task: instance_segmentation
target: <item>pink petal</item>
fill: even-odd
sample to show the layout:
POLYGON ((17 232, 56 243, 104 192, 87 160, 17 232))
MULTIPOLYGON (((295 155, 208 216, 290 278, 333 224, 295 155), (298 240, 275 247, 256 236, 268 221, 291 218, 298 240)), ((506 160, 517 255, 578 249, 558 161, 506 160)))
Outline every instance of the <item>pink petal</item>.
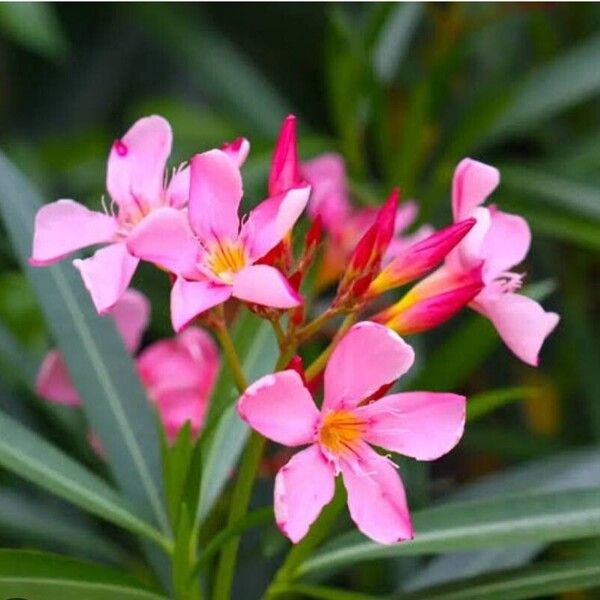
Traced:
POLYGON ((201 240, 210 242, 216 239, 233 239, 237 237, 239 228, 238 209, 243 194, 241 174, 234 160, 224 152, 220 150, 213 150, 194 156, 191 161, 189 216, 191 227, 201 240))
POLYGON ((400 203, 396 212, 394 232, 397 235, 401 233, 405 230, 414 222, 418 215, 419 210, 416 202, 412 200, 407 200, 400 203))
POLYGON ((500 211, 494 207, 490 207, 491 224, 481 246, 481 256, 485 261, 484 273, 487 280, 491 280, 523 261, 528 253, 531 242, 531 232, 527 223, 522 217, 500 211))
POLYGON ((254 429, 269 439, 287 446, 296 446, 311 443, 314 438, 317 424, 320 414, 309 392, 306 388, 299 374, 293 370, 287 370, 264 376, 249 386, 238 402, 237 409, 240 417, 254 429))
POLYGON ((426 392, 409 392, 387 396, 357 409, 356 414, 366 419, 369 423, 365 436, 366 441, 382 448, 421 460, 434 460, 450 451, 458 442, 462 436, 465 422, 466 398, 457 394, 426 392))
POLYGON ((318 446, 314 444, 294 455, 287 464, 282 467, 275 478, 274 497, 275 518, 280 529, 292 542, 297 543, 305 536, 313 522, 317 519, 321 511, 333 498, 335 490, 335 473, 333 465, 325 459, 318 446))
POLYGON ((250 150, 250 143, 246 138, 240 137, 231 142, 225 143, 221 148, 235 163, 240 168, 245 162, 250 150))
POLYGON ((447 255, 445 263, 448 268, 458 274, 463 272, 467 272, 480 265, 481 265, 483 257, 482 247, 491 226, 491 213, 488 208, 480 207, 476 207, 471 212, 471 217, 475 219, 475 224, 459 244, 447 255))
POLYGON ((310 193, 310 187, 306 186, 298 188, 293 188, 277 196, 267 199, 252 210, 242 228, 240 236, 243 240, 252 262, 262 257, 279 243, 287 233, 291 230, 306 206, 310 193))
POLYGON ((246 267, 235 275, 233 286, 233 296, 241 300, 275 308, 291 308, 301 304, 302 298, 290 285, 287 280, 276 268, 266 265, 259 264, 246 267))
POLYGON ((354 325, 335 348, 325 369, 324 394, 323 409, 335 409, 341 407, 353 407, 370 396, 384 385, 391 383, 407 372, 414 362, 414 351, 396 333, 381 325, 365 321, 354 325))
POLYGON ((523 295, 511 293, 499 294, 487 294, 483 293, 475 299, 474 308, 486 316, 491 320, 502 339, 512 352, 524 362, 532 366, 537 366, 539 361, 539 355, 543 342, 558 324, 559 316, 555 313, 547 312, 534 300, 523 295))
POLYGON ((452 186, 452 207, 454 220, 458 221, 470 217, 473 209, 482 204, 498 185, 500 180, 499 171, 493 167, 469 158, 465 158, 460 162, 455 171, 452 186))
POLYGON ((296 127, 296 117, 288 114, 283 123, 276 144, 272 159, 268 182, 268 188, 269 196, 276 196, 292 188, 301 186, 303 182, 300 171, 300 165, 298 157, 296 127))
POLYGON ((174 173, 169 183, 166 193, 168 200, 168 205, 175 208, 182 208, 186 206, 189 198, 190 180, 190 167, 181 164, 174 173))
POLYGON ((184 211, 169 207, 163 207, 154 210, 139 223, 129 234, 126 241, 128 250, 132 255, 149 262, 155 263, 165 269, 179 275, 192 275, 197 272, 196 261, 200 247, 193 235, 184 211))
POLYGON ((73 261, 74 266, 79 270, 85 285, 90 293, 97 311, 101 314, 108 312, 122 296, 127 289, 137 267, 139 259, 131 255, 127 250, 125 243, 114 243, 99 250, 91 257, 83 260, 77 259, 73 261))
POLYGON ((118 224, 115 218, 102 213, 90 211, 84 206, 71 200, 63 199, 43 206, 38 210, 35 218, 32 255, 30 259, 30 264, 37 266, 47 265, 59 260, 74 251, 95 244, 110 241, 117 232, 118 224))
MULTIPOLYGON (((344 160, 340 155, 328 152, 302 164, 302 171, 305 178, 311 185, 312 191, 308 209, 309 215, 313 219, 320 215, 326 228, 330 231, 338 231, 345 225, 352 208, 348 197, 346 172, 344 160)), ((365 225, 365 229, 371 224, 372 220, 365 225)))
POLYGON ((352 462, 341 460, 341 468, 345 486, 348 493, 348 505, 351 517, 361 532, 378 543, 390 544, 413 538, 414 534, 403 484, 391 461, 381 456, 366 445, 360 451, 359 459, 352 462))
POLYGON ((43 360, 38 373, 36 383, 36 391, 39 396, 47 400, 61 404, 72 406, 78 406, 80 402, 77 391, 72 382, 63 359, 58 350, 51 350, 43 360))
POLYGON ((135 352, 139 346, 143 334, 148 325, 150 316, 150 304, 147 298, 141 293, 133 289, 127 289, 110 311, 110 316, 114 319, 117 329, 123 338, 125 345, 130 352, 135 352))
POLYGON ((138 214, 141 207, 145 209, 159 205, 163 199, 163 188, 166 163, 171 150, 172 140, 171 127, 165 119, 159 116, 150 116, 138 120, 121 139, 115 141, 109 154, 107 172, 107 189, 113 199, 125 213, 138 214))
POLYGON ((213 307, 226 301, 231 296, 232 290, 231 286, 219 285, 207 280, 193 281, 189 281, 179 276, 176 280, 171 292, 171 318, 174 329, 179 332, 197 316, 203 312, 213 307))

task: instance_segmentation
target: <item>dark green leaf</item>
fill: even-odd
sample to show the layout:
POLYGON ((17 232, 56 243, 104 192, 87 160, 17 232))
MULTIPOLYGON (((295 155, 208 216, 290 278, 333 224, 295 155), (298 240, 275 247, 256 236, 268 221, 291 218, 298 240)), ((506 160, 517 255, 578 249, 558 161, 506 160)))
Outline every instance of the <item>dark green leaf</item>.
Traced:
POLYGON ((168 600, 163 596, 146 588, 127 575, 102 566, 44 553, 8 550, 0 550, 0 595, 4 598, 25 598, 29 600, 47 600, 52 599, 71 600, 168 600))
POLYGON ((120 486, 142 516, 154 520, 165 532, 170 529, 163 501, 160 454, 156 418, 139 381, 131 359, 110 320, 96 315, 79 276, 69 263, 42 268, 30 268, 27 263, 30 251, 35 212, 41 203, 38 194, 4 156, 0 155, 0 210, 18 259, 33 284, 50 328, 66 361, 71 376, 79 392, 86 415, 92 428, 100 437, 112 470, 120 486))

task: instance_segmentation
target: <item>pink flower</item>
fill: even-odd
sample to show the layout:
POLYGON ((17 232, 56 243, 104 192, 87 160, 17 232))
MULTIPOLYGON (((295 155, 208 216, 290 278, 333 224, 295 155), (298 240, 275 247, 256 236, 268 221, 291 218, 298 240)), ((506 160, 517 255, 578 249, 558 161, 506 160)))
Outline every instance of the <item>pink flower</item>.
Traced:
POLYGON ((334 498, 334 478, 341 472, 347 491, 350 514, 359 529, 367 536, 380 543, 392 543, 412 538, 413 531, 403 485, 390 459, 377 453, 370 444, 422 460, 433 460, 446 453, 457 444, 464 430, 466 398, 449 393, 415 392, 394 394, 369 402, 373 394, 408 371, 414 360, 413 350, 396 334, 383 326, 367 322, 362 322, 352 327, 333 352, 324 373, 324 399, 321 411, 317 408, 300 375, 295 370, 287 370, 263 377, 248 388, 238 402, 238 413, 250 426, 273 441, 289 446, 309 446, 296 454, 276 475, 274 497, 276 521, 283 532, 295 543, 304 537, 324 506, 334 498), (369 353, 369 362, 365 365, 365 348, 369 353))
POLYGON ((513 353, 527 364, 537 367, 539 352, 544 341, 556 326, 560 318, 556 313, 546 312, 535 300, 514 292, 520 288, 523 275, 510 270, 521 263, 527 255, 531 241, 531 233, 527 223, 522 217, 500 211, 493 204, 487 208, 480 206, 498 185, 500 176, 497 169, 466 157, 459 163, 453 178, 452 207, 455 222, 473 216, 477 222, 475 226, 454 251, 448 255, 444 269, 456 273, 463 273, 482 263, 483 290, 471 301, 470 306, 491 320, 503 340, 513 353))
MULTIPOLYGON (((319 215, 329 236, 325 247, 323 261, 318 276, 318 285, 324 287, 336 280, 346 269, 348 261, 356 245, 375 221, 379 209, 374 207, 355 209, 350 201, 344 160, 340 155, 333 153, 326 153, 306 162, 302 166, 303 174, 312 187, 312 192, 308 207, 309 216, 314 220, 319 215)), ((405 232, 417 217, 418 209, 414 201, 409 200, 401 203, 397 209, 393 236, 383 258, 384 265, 389 263, 395 257, 413 243, 422 239, 433 231, 430 226, 424 225, 411 235, 405 232)))
POLYGON ((142 351, 137 360, 138 372, 150 398, 158 408, 160 416, 169 440, 174 440, 179 430, 186 422, 190 421, 193 435, 197 435, 202 426, 209 400, 219 369, 219 357, 217 349, 212 339, 206 331, 196 327, 190 327, 174 338, 155 342, 142 351))
MULTIPOLYGON (((198 328, 191 327, 173 339, 161 340, 152 344, 142 351, 136 361, 139 374, 151 401, 156 405, 169 440, 173 440, 185 422, 190 420, 193 433, 197 434, 201 428, 206 409, 219 367, 219 357, 215 344, 206 332, 198 328)), ((133 354, 139 346, 143 332, 148 323, 150 308, 147 299, 140 293, 134 290, 127 290, 109 313, 129 350, 133 354)), ((39 395, 46 400, 77 407, 80 403, 77 391, 72 383, 65 364, 58 350, 51 350, 43 361, 38 374, 36 389, 39 395)))
POLYGON ((178 167, 167 185, 165 172, 166 162, 171 150, 172 134, 170 126, 166 120, 156 115, 139 119, 121 139, 115 141, 108 157, 106 186, 111 198, 110 207, 103 212, 95 212, 72 200, 62 199, 39 208, 35 221, 31 265, 42 266, 51 264, 82 248, 97 244, 107 244, 91 257, 83 260, 78 259, 73 262, 79 271, 99 313, 104 314, 117 302, 127 288, 140 261, 128 252, 125 242, 129 235, 144 222, 148 215, 161 207, 170 207, 174 210, 180 209, 187 203, 189 184, 189 169, 178 167))
MULTIPOLYGON (((171 294, 171 315, 174 328, 178 332, 200 313, 227 300, 232 296, 251 303, 277 308, 290 308, 301 304, 301 298, 278 269, 270 265, 254 264, 277 245, 291 229, 306 205, 310 192, 310 186, 302 184, 270 197, 255 208, 242 223, 237 215, 243 192, 241 176, 238 163, 226 150, 213 150, 194 156, 191 161, 190 196, 187 215, 170 207, 165 207, 153 212, 129 237, 127 245, 133 255, 158 264, 177 275, 171 294)), ((288 171, 281 166, 281 176, 288 171)))

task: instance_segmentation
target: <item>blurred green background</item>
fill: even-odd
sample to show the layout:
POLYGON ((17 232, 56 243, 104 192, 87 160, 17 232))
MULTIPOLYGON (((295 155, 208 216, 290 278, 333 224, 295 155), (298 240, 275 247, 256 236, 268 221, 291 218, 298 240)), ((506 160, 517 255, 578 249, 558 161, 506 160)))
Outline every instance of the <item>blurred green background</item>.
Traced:
MULTIPOLYGON (((600 6, 593 4, 516 3, 450 4, 0 4, 0 144, 9 157, 41 188, 48 201, 67 196, 97 207, 104 190, 105 162, 110 143, 138 117, 158 111, 174 128, 174 163, 240 135, 250 137, 253 149, 243 173, 250 203, 262 197, 273 143, 281 119, 291 111, 298 116, 302 159, 330 149, 345 154, 356 203, 381 203, 392 184, 422 204, 421 219, 439 226, 449 222, 450 179, 456 163, 466 155, 499 166, 503 183, 492 199, 504 209, 525 215, 534 230, 533 248, 523 269, 547 309, 561 313, 562 321, 543 349, 540 369, 527 368, 508 352, 488 323, 470 312, 416 341, 421 366, 410 386, 468 392, 478 399, 460 449, 431 468, 407 463, 405 475, 413 508, 421 506, 465 483, 535 462, 520 482, 564 479, 562 486, 600 485, 600 376, 599 298, 600 202, 600 6), (554 462, 578 449, 585 462, 557 468, 554 462)), ((74 414, 45 406, 22 388, 50 341, 36 301, 3 234, 0 249, 0 405, 67 449, 94 463, 90 451, 60 433, 74 414)), ((478 558, 461 553, 417 564, 417 558, 363 565, 337 576, 337 584, 376 593, 450 578, 528 562, 541 553, 549 557, 600 552, 598 543, 513 548, 478 558)), ((55 510, 63 521, 74 552, 87 553, 72 534, 80 514, 64 515, 65 508, 4 475, 0 494, 0 545, 27 545, 27 519, 39 519, 39 509, 55 510)), ((146 267, 133 283, 153 298, 153 323, 147 339, 169 335, 167 279, 146 267)), ((238 590, 261 590, 270 571, 257 572, 255 538, 242 549, 249 561, 237 581, 238 590)), ((276 556, 282 542, 273 531, 258 540, 266 556, 276 556)), ((34 545, 65 549, 56 536, 38 537, 34 545)))

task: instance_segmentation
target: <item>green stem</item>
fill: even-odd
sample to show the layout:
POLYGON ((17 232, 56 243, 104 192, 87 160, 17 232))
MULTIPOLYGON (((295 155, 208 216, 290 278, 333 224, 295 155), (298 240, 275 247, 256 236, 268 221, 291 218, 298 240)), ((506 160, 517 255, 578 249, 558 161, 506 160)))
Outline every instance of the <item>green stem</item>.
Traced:
POLYGON ((282 350, 284 346, 286 340, 286 336, 278 320, 271 320, 271 322, 280 350, 282 350))
MULTIPOLYGON (((246 514, 250 499, 253 486, 262 455, 266 439, 253 431, 246 447, 240 467, 238 476, 231 499, 227 527, 231 527, 246 514)), ((213 600, 229 600, 230 598, 240 537, 238 536, 223 546, 218 564, 213 593, 213 600)))
POLYGON ((295 336, 298 342, 304 342, 317 332, 331 319, 339 313, 341 309, 330 307, 314 319, 297 331, 295 336))
POLYGON ((233 376, 235 384, 239 392, 243 392, 248 385, 236 350, 232 339, 226 325, 223 308, 222 305, 217 308, 217 317, 214 323, 214 329, 233 376))
POLYGON ((352 312, 347 315, 331 343, 305 371, 307 381, 311 380, 323 370, 329 357, 343 336, 347 331, 355 322, 358 316, 358 312, 352 312))

